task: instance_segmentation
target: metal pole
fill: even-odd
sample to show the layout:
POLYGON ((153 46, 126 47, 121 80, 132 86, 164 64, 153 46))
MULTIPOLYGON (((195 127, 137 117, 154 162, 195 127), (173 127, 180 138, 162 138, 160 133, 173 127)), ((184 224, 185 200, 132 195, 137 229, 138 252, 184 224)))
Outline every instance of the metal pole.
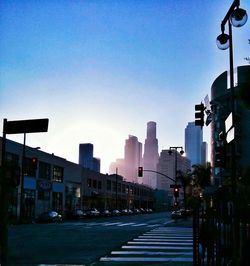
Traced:
POLYGON ((1 256, 1 260, 2 266, 7 266, 8 262, 8 189, 6 181, 6 175, 5 177, 6 169, 5 159, 6 151, 6 132, 5 130, 7 122, 7 119, 4 119, 3 124, 3 128, 2 149, 1 168, 0 185, 0 191, 1 189, 0 198, 0 240, 1 256))
POLYGON ((117 203, 118 199, 118 174, 117 176, 118 172, 118 168, 116 168, 116 209, 118 209, 118 201, 117 203))
POLYGON ((25 160, 26 138, 26 133, 24 133, 24 141, 23 146, 22 163, 21 179, 21 183, 20 200, 20 211, 19 220, 21 224, 23 222, 24 214, 24 174, 25 160))

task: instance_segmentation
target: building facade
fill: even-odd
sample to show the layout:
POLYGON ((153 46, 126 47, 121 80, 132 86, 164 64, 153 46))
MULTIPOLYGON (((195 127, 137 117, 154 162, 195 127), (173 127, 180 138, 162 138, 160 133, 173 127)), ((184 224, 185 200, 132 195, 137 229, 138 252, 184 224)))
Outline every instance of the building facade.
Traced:
MULTIPOLYGON (((53 210, 57 211, 63 215, 66 210, 85 209, 95 207, 100 209, 120 207, 124 208, 128 206, 132 208, 147 207, 152 208, 154 203, 153 196, 153 190, 145 186, 125 181, 120 175, 105 175, 95 171, 85 168, 78 164, 66 160, 66 159, 35 149, 31 147, 25 146, 25 158, 23 158, 23 149, 24 145, 7 139, 6 144, 5 161, 15 167, 19 167, 24 171, 21 171, 21 182, 16 186, 11 188, 9 210, 10 221, 14 222, 19 221, 20 213, 21 193, 23 201, 23 216, 25 220, 30 221, 34 219, 44 211, 53 210), (37 164, 37 169, 31 167, 33 158, 36 158, 37 164), (23 182, 23 189, 21 192, 21 185, 23 182)), ((0 138, 0 146, 2 155, 2 138, 0 138)))
MULTIPOLYGON (((147 132, 144 147, 143 162, 143 166, 145 170, 149 170, 156 171, 157 169, 157 164, 159 159, 158 146, 158 140, 156 137, 156 123, 152 121, 151 121, 147 123, 147 132)), ((145 184, 153 188, 157 188, 157 174, 152 172, 144 172, 143 175, 143 184, 145 184)))
POLYGON ((228 73, 226 71, 216 78, 211 87, 211 102, 213 119, 211 125, 211 132, 212 136, 211 141, 211 148, 212 180, 212 184, 218 186, 223 184, 227 178, 229 178, 232 174, 232 159, 234 160, 236 172, 236 178, 239 180, 249 179, 250 167, 250 155, 249 151, 250 147, 250 96, 249 92, 250 82, 250 66, 241 66, 236 69, 236 76, 237 84, 235 84, 234 91, 235 96, 234 100, 235 106, 235 121, 230 122, 229 116, 232 112, 232 104, 231 91, 228 87, 228 73), (235 153, 232 157, 232 145, 235 145, 235 153), (230 128, 234 127, 234 134, 230 134, 230 128), (222 157, 218 160, 219 155, 222 157))
POLYGON ((192 165, 201 164, 202 164, 202 149, 203 133, 202 129, 199 127, 195 126, 195 122, 189 122, 186 128, 185 129, 185 149, 186 157, 190 160, 192 165))
MULTIPOLYGON (((191 163, 189 159, 184 156, 181 155, 178 151, 174 150, 162 150, 160 154, 159 163, 158 161, 157 168, 157 172, 159 172, 159 174, 157 174, 157 189, 167 191, 168 195, 168 207, 173 206, 173 189, 169 187, 175 183, 175 182, 171 180, 175 180, 176 176, 176 171, 185 174, 191 171, 191 163)), ((180 197, 184 196, 182 194, 183 190, 181 189, 180 189, 181 194, 180 197)), ((177 181, 178 179, 178 174, 177 176, 177 181)))
POLYGON ((79 144, 79 163, 82 167, 87 168, 94 171, 99 172, 100 172, 100 159, 96 158, 93 157, 93 152, 94 148, 93 144, 89 143, 79 144))

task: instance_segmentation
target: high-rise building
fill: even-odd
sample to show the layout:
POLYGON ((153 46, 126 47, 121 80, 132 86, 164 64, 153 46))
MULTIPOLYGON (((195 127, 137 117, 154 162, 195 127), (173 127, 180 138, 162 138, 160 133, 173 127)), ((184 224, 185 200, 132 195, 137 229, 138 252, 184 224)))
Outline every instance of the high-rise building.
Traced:
POLYGON ((129 135, 129 138, 125 141, 125 145, 124 170, 124 177, 125 177, 127 181, 138 183, 137 168, 141 165, 142 157, 142 143, 139 142, 137 137, 135 136, 129 135))
POLYGON ((202 142, 201 151, 201 163, 202 165, 206 165, 208 161, 208 146, 207 142, 202 141, 204 142, 202 142))
POLYGON ((175 180, 176 175, 175 170, 180 171, 184 174, 185 174, 191 170, 191 164, 190 160, 186 157, 181 155, 178 151, 174 150, 162 150, 160 154, 159 161, 157 165, 157 172, 161 173, 169 177, 169 178, 159 174, 157 174, 157 189, 165 190, 170 191, 170 185, 174 183, 172 180, 175 180))
MULTIPOLYGON (((156 171, 159 157, 158 148, 158 140, 156 137, 156 122, 151 121, 147 123, 147 133, 145 141, 144 149, 143 162, 143 166, 145 170, 149 170, 156 171)), ((156 188, 156 173, 148 172, 144 172, 143 175, 143 184, 145 184, 153 188, 156 188)))
POLYGON ((93 144, 89 143, 79 144, 79 163, 82 167, 98 172, 100 172, 100 159, 96 158, 93 157, 93 144))
POLYGON ((202 146, 203 136, 203 132, 201 128, 197 126, 195 126, 195 122, 189 122, 186 128, 185 129, 185 149, 186 157, 190 160, 192 165, 199 164, 203 163, 202 162, 202 146))

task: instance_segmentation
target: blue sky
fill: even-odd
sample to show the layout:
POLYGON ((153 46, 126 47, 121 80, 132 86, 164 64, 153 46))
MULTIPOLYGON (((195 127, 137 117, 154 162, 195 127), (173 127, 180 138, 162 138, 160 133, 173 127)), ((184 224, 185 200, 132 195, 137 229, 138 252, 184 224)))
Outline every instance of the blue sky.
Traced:
MULTIPOLYGON (((184 146, 184 130, 188 122, 194 121, 194 105, 203 100, 207 93, 210 97, 210 85, 220 73, 228 69, 228 51, 218 50, 215 41, 220 32, 220 24, 232 2, 228 0, 110 0, 72 1, 68 0, 20 1, 2 0, 0 6, 0 126, 4 118, 11 120, 45 118, 50 118, 48 133, 27 134, 27 146, 40 146, 42 150, 58 155, 74 162, 78 162, 78 144, 90 142, 94 144, 94 156, 101 158, 101 171, 108 172, 109 163, 123 156, 125 140, 129 134, 135 135, 143 144, 146 136, 146 122, 151 121, 157 122, 157 135, 159 142, 159 151, 175 145, 184 146)), ((246 64, 244 57, 250 56, 250 48, 248 41, 250 36, 249 20, 243 28, 233 29, 235 66, 246 64)), ((8 135, 9 138, 23 143, 23 135, 8 135)), ((241 7, 250 12, 250 2, 241 0, 241 7)), ((204 138, 209 142, 210 132, 209 126, 204 133, 204 138)))

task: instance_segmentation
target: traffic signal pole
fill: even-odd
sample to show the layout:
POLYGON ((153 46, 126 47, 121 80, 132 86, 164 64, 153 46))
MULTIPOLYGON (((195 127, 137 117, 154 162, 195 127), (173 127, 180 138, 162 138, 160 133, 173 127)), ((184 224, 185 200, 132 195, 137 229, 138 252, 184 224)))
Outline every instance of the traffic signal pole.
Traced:
POLYGON ((25 157, 26 141, 26 133, 24 133, 23 151, 22 154, 22 163, 21 178, 21 182, 20 199, 20 207, 19 222, 21 223, 23 222, 24 214, 24 173, 25 161, 25 157))

